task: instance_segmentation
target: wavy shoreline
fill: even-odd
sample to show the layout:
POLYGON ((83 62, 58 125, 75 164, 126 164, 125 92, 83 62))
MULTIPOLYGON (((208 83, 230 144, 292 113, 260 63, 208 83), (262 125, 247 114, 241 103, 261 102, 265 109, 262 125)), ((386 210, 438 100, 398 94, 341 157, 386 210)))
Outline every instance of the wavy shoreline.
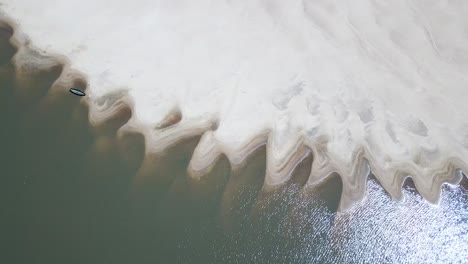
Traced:
MULTIPOLYGON (((462 181, 463 173, 468 171, 468 165, 460 159, 447 157, 443 166, 436 168, 427 168, 423 171, 412 163, 402 163, 393 169, 385 168, 372 157, 379 154, 372 153, 364 148, 354 151, 351 166, 347 167, 333 162, 327 155, 327 138, 312 140, 300 135, 293 143, 287 143, 284 151, 280 154, 276 153, 275 131, 265 128, 241 145, 225 144, 214 136, 214 132, 223 121, 213 117, 202 120, 194 120, 186 119, 183 112, 177 107, 166 113, 165 118, 156 127, 150 127, 134 118, 135 105, 132 97, 124 93, 106 95, 96 100, 86 97, 80 100, 89 111, 88 121, 95 134, 103 133, 111 127, 117 130, 119 141, 131 134, 143 135, 145 149, 144 160, 153 155, 161 155, 167 150, 182 141, 196 137, 200 137, 188 167, 188 173, 193 179, 198 179, 208 174, 223 156, 227 157, 233 171, 243 168, 254 153, 262 147, 266 147, 266 172, 263 189, 267 190, 288 182, 297 166, 309 156, 313 156, 310 166, 311 170, 305 187, 316 185, 329 178, 336 173, 340 175, 343 185, 339 210, 346 210, 363 199, 366 193, 367 176, 372 172, 391 197, 398 200, 402 198, 402 186, 407 178, 411 177, 419 193, 430 203, 437 204, 440 198, 441 186, 445 183, 458 184, 462 181), (125 124, 113 123, 113 120, 120 120, 119 116, 129 118, 125 124)), ((84 90, 88 88, 86 74, 73 69, 72 62, 63 56, 45 53, 34 48, 33 44, 18 28, 11 20, 0 16, 0 29, 11 34, 8 39, 16 51, 11 59, 14 69, 19 101, 27 101, 24 93, 30 93, 31 83, 27 81, 29 75, 47 75, 53 81, 46 92, 48 100, 54 100, 54 94, 67 93, 70 86, 84 90)), ((141 161, 140 171, 147 171, 148 167, 157 170, 152 164, 141 161)))

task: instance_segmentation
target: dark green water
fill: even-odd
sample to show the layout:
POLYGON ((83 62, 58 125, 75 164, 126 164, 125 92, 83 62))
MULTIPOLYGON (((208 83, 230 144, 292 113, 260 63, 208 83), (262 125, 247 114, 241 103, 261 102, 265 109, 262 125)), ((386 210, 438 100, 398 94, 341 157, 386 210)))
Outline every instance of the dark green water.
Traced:
POLYGON ((295 172, 292 181, 278 189, 267 193, 261 190, 265 173, 265 149, 261 148, 251 156, 245 168, 232 172, 226 158, 221 159, 211 173, 199 181, 192 180, 184 173, 199 137, 189 139, 173 147, 164 156, 144 155, 144 144, 142 135, 128 133, 122 141, 116 140, 116 130, 130 118, 129 111, 124 111, 98 128, 89 127, 86 107, 63 86, 63 92, 50 93, 50 87, 60 74, 60 65, 48 71, 38 69, 24 74, 18 79, 10 61, 15 51, 2 36, 0 65, 1 168, 0 175, 1 263, 278 263, 464 263, 468 258, 468 192, 462 188, 445 186, 440 206, 428 205, 409 185, 405 189, 405 202, 392 202, 376 181, 371 179, 368 184, 368 198, 351 211, 343 214, 336 213, 341 191, 341 180, 336 177, 315 188, 304 190, 302 186, 310 170, 311 158, 306 159, 295 172))

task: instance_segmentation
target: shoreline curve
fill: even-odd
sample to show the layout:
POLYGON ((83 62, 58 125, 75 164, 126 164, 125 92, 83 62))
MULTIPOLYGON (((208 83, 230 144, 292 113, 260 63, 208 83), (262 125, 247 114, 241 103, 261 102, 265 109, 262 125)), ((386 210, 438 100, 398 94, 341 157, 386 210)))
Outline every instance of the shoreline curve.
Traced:
MULTIPOLYGON (((114 124, 118 127, 118 137, 123 138, 127 135, 134 133, 143 135, 146 156, 160 154, 181 141, 195 137, 201 137, 190 161, 188 172, 195 179, 200 178, 209 173, 221 157, 225 156, 233 169, 242 168, 250 155, 265 145, 267 161, 264 188, 274 187, 288 181, 292 172, 308 155, 312 155, 311 170, 306 186, 315 186, 336 173, 341 177, 343 184, 340 206, 340 210, 347 210, 365 197, 367 177, 372 172, 383 187, 394 199, 402 199, 401 188, 408 177, 412 178, 419 193, 428 201, 435 204, 439 201, 442 184, 459 184, 463 178, 463 172, 468 172, 468 165, 458 157, 447 157, 441 167, 423 170, 412 163, 402 163, 393 168, 384 169, 373 158, 375 154, 363 147, 353 152, 351 166, 344 166, 332 161, 327 154, 327 143, 331 140, 323 137, 312 140, 300 132, 298 137, 287 143, 285 148, 281 147, 282 153, 278 153, 277 132, 265 126, 259 128, 247 137, 244 144, 226 144, 221 140, 217 139, 213 132, 224 122, 214 115, 203 120, 197 119, 186 119, 183 111, 177 105, 165 114, 162 122, 156 128, 143 123, 134 116, 135 103, 131 96, 122 89, 98 98, 84 97, 81 101, 89 111, 88 122, 95 133, 102 133, 117 115, 125 115, 130 119, 124 124, 114 124)), ((31 74, 50 74, 55 79, 46 93, 53 99, 55 93, 63 93, 68 91, 67 87, 76 87, 86 91, 89 87, 86 75, 72 68, 73 62, 63 56, 43 52, 37 49, 24 33, 18 30, 18 26, 5 17, 0 17, 0 30, 11 33, 9 40, 16 51, 11 61, 15 69, 15 77, 18 87, 31 85, 24 76, 31 74)))

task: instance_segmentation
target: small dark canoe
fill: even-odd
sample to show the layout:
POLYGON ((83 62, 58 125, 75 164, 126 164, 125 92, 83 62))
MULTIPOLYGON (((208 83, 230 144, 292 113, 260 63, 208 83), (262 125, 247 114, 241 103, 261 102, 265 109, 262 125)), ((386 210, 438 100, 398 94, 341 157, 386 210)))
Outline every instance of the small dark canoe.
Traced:
POLYGON ((69 91, 73 94, 79 96, 85 96, 86 94, 82 91, 78 89, 74 88, 71 88, 69 91))

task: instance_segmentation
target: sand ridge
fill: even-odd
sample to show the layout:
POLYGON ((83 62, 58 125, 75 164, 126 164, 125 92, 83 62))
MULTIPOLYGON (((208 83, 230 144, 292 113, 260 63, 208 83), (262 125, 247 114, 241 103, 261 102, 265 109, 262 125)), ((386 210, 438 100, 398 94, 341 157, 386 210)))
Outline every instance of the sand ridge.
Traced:
POLYGON ((89 107, 91 124, 96 127, 121 111, 131 111, 132 117, 120 131, 138 131, 144 134, 148 153, 161 152, 177 141, 197 135, 203 136, 189 166, 195 178, 208 172, 220 154, 225 154, 233 167, 240 166, 247 156, 260 146, 267 145, 267 185, 278 185, 287 180, 293 168, 310 152, 314 155, 308 185, 315 185, 336 171, 344 181, 341 208, 346 209, 364 196, 366 180, 370 169, 393 198, 401 199, 401 187, 405 178, 410 175, 422 197, 437 204, 443 182, 457 183, 462 179, 456 168, 467 172, 468 142, 467 93, 468 51, 467 18, 468 4, 460 2, 447 4, 437 8, 414 1, 397 1, 387 5, 363 0, 352 4, 322 2, 294 1, 286 5, 278 1, 241 3, 202 1, 146 1, 132 2, 122 1, 110 7, 99 1, 71 1, 53 4, 16 0, 3 2, 2 10, 10 19, 2 18, 2 24, 15 28, 12 40, 19 49, 13 61, 18 69, 48 68, 63 65, 58 81, 68 86, 78 79, 87 87, 85 102, 89 107), (34 60, 33 51, 48 59, 34 60))

